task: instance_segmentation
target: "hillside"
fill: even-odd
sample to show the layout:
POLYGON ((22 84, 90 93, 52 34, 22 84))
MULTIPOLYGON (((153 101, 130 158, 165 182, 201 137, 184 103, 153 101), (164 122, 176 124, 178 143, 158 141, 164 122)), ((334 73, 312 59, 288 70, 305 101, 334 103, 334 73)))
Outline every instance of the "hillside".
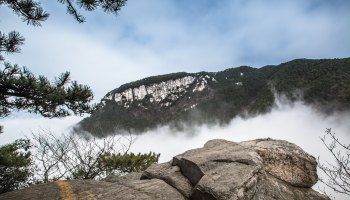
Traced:
POLYGON ((272 65, 256 68, 245 66, 231 68, 218 72, 210 72, 188 73, 183 72, 151 77, 125 84, 111 91, 101 100, 100 108, 91 115, 80 122, 76 131, 87 131, 99 136, 126 131, 137 133, 163 125, 169 125, 173 128, 182 130, 188 125, 218 123, 224 125, 236 116, 241 115, 247 117, 270 111, 274 103, 275 94, 280 95, 286 95, 291 101, 300 100, 317 108, 324 113, 328 113, 340 110, 346 110, 350 108, 350 58, 342 59, 322 59, 318 60, 304 59, 299 59, 277 65, 272 65))

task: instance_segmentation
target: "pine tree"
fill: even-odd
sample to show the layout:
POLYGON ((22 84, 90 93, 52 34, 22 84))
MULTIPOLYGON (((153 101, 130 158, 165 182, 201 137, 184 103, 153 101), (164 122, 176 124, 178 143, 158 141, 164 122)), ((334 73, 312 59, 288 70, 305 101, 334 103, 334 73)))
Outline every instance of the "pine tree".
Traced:
POLYGON ((31 167, 32 163, 30 150, 31 146, 30 141, 25 139, 20 139, 10 144, 4 145, 0 147, 0 193, 8 192, 22 187, 27 186, 28 179, 32 176, 32 172, 31 167))
MULTIPOLYGON (((2 65, 0 72, 0 117, 4 117, 16 110, 25 110, 34 113, 38 113, 45 117, 62 117, 75 114, 91 113, 94 108, 90 103, 93 98, 93 94, 91 90, 88 86, 79 84, 75 81, 70 81, 70 76, 69 72, 63 73, 53 81, 51 83, 45 76, 36 76, 26 68, 5 61, 4 54, 20 53, 20 46, 24 44, 24 39, 18 32, 14 31, 7 34, 0 31, 0 65, 2 65)), ((120 9, 125 5, 127 0, 56 0, 67 7, 67 13, 72 15, 77 22, 81 23, 85 22, 85 17, 80 14, 77 8, 87 11, 93 11, 100 8, 107 13, 118 14, 120 9)), ((41 6, 40 2, 29 0, 0 0, 0 6, 5 6, 9 8, 25 22, 29 25, 39 26, 50 16, 41 6)), ((0 132, 3 130, 0 125, 0 132)))

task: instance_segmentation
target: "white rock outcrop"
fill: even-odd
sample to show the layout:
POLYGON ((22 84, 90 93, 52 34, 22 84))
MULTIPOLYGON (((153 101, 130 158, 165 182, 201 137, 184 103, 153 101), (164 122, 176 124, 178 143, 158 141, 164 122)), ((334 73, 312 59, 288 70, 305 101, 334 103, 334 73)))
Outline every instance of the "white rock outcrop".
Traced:
MULTIPOLYGON (((181 96, 185 93, 189 91, 189 88, 193 88, 191 92, 200 92, 204 90, 208 86, 208 82, 216 80, 208 75, 203 76, 186 76, 181 78, 164 81, 147 85, 143 85, 133 88, 128 88, 121 92, 115 93, 110 93, 103 98, 103 100, 113 100, 127 109, 133 101, 140 101, 144 99, 149 94, 149 101, 159 103, 165 99, 169 99, 171 101, 175 101, 181 96)), ((161 103, 161 106, 167 106, 171 105, 171 102, 161 103)))

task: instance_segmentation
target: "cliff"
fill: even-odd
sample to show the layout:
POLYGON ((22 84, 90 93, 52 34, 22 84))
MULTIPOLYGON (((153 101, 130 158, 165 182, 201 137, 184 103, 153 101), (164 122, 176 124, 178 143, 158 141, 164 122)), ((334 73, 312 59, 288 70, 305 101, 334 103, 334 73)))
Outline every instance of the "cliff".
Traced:
POLYGON ((43 199, 115 199, 128 200, 137 199, 150 200, 159 199, 184 200, 188 199, 201 200, 268 200, 276 199, 285 200, 328 200, 329 198, 315 191, 311 188, 318 180, 316 171, 317 165, 315 158, 303 151, 300 147, 286 141, 267 139, 260 139, 238 143, 222 140, 210 140, 201 148, 190 150, 176 156, 170 161, 166 163, 154 164, 141 174, 135 173, 120 177, 109 177, 102 181, 82 180, 61 181, 33 186, 22 190, 11 192, 0 195, 0 199, 43 199))

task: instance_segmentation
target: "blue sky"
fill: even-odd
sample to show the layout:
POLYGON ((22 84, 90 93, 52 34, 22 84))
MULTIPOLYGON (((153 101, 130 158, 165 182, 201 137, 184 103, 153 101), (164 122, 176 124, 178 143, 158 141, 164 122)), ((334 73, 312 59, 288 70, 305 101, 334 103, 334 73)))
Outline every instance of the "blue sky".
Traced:
POLYGON ((269 64, 276 64, 297 58, 331 58, 350 57, 350 11, 350 1, 302 0, 281 1, 275 0, 264 1, 256 0, 219 0, 130 0, 118 16, 109 15, 100 11, 91 13, 83 12, 87 19, 87 23, 79 24, 70 16, 66 14, 65 7, 55 1, 43 1, 42 5, 52 16, 40 27, 28 26, 7 8, 0 7, 0 26, 2 31, 7 32, 13 30, 21 32, 26 39, 21 54, 7 56, 8 60, 26 66, 37 74, 42 74, 52 78, 62 72, 70 71, 73 79, 91 86, 95 94, 97 102, 107 92, 126 82, 152 75, 183 71, 192 72, 203 71, 216 71, 231 67, 246 65, 257 67, 269 64))

